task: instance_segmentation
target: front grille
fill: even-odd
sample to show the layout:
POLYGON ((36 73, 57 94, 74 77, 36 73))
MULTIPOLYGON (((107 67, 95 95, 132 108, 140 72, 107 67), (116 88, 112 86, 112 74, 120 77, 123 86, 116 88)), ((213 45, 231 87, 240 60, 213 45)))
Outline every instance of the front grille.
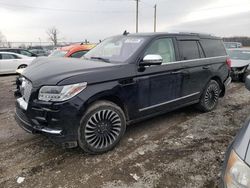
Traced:
POLYGON ((20 88, 21 92, 21 94, 23 98, 26 102, 29 102, 30 94, 31 96, 32 87, 32 83, 26 79, 24 79, 21 84, 20 88))

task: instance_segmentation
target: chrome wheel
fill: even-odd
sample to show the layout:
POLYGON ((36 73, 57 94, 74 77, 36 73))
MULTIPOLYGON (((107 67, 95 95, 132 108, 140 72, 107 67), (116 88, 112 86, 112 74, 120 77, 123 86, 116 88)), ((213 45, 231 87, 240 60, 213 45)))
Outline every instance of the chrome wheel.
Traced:
POLYGON ((86 141, 90 146, 96 149, 104 149, 112 145, 116 141, 119 136, 121 132, 122 126, 122 122, 120 117, 117 112, 114 111, 109 109, 103 109, 105 110, 100 110, 96 112, 88 119, 85 127, 84 134, 86 141))
POLYGON ((204 102, 208 109, 213 109, 216 105, 217 104, 220 92, 220 90, 217 85, 213 84, 211 84, 207 89, 205 95, 204 102))

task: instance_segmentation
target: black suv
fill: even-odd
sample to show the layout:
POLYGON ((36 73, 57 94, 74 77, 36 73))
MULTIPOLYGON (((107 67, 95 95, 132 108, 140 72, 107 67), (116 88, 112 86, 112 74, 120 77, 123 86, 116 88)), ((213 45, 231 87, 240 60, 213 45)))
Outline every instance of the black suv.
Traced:
POLYGON ((57 143, 61 144, 65 147, 74 147, 78 145, 85 151, 91 153, 101 153, 112 149, 119 141, 123 135, 127 124, 148 118, 182 107, 193 104, 197 104, 198 108, 205 112, 214 109, 218 102, 218 97, 224 97, 225 89, 231 80, 229 76, 230 64, 223 44, 221 39, 210 35, 190 34, 148 33, 150 34, 131 34, 111 37, 105 40, 89 52, 81 59, 55 58, 41 58, 26 68, 18 82, 19 88, 15 93, 17 97, 16 110, 16 118, 20 126, 29 132, 44 134, 57 143))
POLYGON ((27 50, 19 48, 0 48, 0 51, 3 52, 11 52, 27 56, 32 57, 37 57, 39 56, 27 50))

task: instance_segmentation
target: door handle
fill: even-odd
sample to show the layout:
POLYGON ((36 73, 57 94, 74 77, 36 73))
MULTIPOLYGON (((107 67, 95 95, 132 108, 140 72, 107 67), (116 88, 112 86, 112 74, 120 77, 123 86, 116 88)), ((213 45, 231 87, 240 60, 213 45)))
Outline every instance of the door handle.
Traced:
POLYGON ((204 66, 201 68, 205 69, 209 69, 209 66, 204 66))
POLYGON ((175 71, 171 72, 171 74, 180 74, 184 72, 181 71, 175 71))

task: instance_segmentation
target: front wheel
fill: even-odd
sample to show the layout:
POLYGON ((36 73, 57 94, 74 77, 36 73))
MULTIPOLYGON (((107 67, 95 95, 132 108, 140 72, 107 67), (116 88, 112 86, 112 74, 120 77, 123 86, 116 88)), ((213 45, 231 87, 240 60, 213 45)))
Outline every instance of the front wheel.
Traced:
POLYGON ((218 103, 219 97, 221 90, 219 85, 217 81, 213 80, 211 80, 207 85, 205 89, 204 90, 199 103, 198 106, 199 109, 204 112, 208 112, 212 110, 216 107, 218 103))
POLYGON ((97 154, 106 152, 114 148, 116 144, 120 141, 125 131, 126 127, 126 123, 125 116, 121 108, 115 104, 111 102, 107 101, 98 101, 91 105, 88 109, 85 114, 82 118, 78 132, 78 138, 79 146, 86 152, 93 154, 97 154))

